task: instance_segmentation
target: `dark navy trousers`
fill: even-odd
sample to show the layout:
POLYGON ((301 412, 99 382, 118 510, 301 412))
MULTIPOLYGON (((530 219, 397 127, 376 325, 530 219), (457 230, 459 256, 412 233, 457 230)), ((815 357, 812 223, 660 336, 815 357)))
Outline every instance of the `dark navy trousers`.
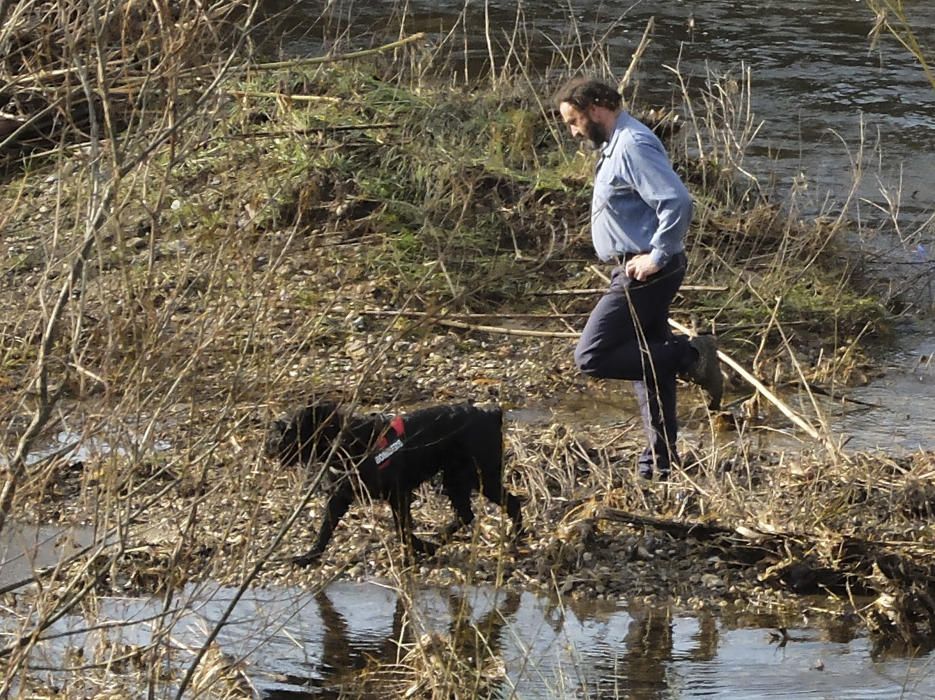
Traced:
POLYGON ((685 276, 686 258, 683 252, 672 257, 659 272, 642 282, 627 277, 623 264, 613 270, 609 289, 597 303, 587 322, 575 351, 575 362, 582 372, 597 378, 631 380, 639 404, 648 443, 639 460, 639 472, 648 477, 654 468, 664 475, 674 466, 679 465, 676 443, 678 429, 676 403, 676 375, 690 365, 696 355, 685 337, 672 334, 668 322, 669 308, 685 276))

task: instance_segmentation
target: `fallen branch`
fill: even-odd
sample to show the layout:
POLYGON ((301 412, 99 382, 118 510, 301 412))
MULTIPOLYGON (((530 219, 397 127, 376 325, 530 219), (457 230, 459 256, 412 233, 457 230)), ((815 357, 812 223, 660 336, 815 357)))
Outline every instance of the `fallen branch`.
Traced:
POLYGON ((680 521, 636 514, 613 508, 604 508, 597 512, 597 518, 643 527, 651 527, 682 538, 691 537, 704 540, 719 536, 731 535, 735 532, 729 528, 721 526, 688 521, 680 521))
MULTIPOLYGON (((517 336, 555 338, 577 338, 581 334, 577 332, 547 331, 541 331, 529 329, 517 329, 498 326, 476 324, 444 318, 439 318, 437 312, 428 312, 397 310, 393 311, 373 310, 363 310, 362 314, 372 315, 405 317, 419 319, 421 323, 416 324, 429 323, 464 330, 517 336)), ((535 317, 543 320, 555 318, 554 315, 535 317)), ((478 314, 477 317, 487 317, 495 315, 478 314)))
POLYGON ((816 394, 822 395, 835 400, 839 400, 845 403, 850 403, 864 407, 877 409, 884 408, 882 404, 853 398, 842 394, 836 394, 831 390, 818 384, 808 383, 809 390, 816 394))
POLYGON ((421 318, 434 318, 438 320, 459 320, 481 318, 495 318, 533 320, 541 320, 545 321, 557 318, 587 316, 587 313, 560 313, 554 314, 532 313, 500 313, 496 312, 486 313, 467 313, 445 314, 443 319, 437 313, 418 311, 394 310, 364 310, 359 313, 365 315, 380 316, 384 317, 388 316, 393 317, 397 316, 421 318))
POLYGON ((289 94, 280 92, 260 91, 234 90, 226 90, 227 94, 237 97, 250 97, 282 99, 299 102, 323 102, 340 103, 342 98, 326 95, 289 94))
MULTIPOLYGON (((231 68, 229 72, 240 71, 266 71, 360 59, 398 48, 425 38, 425 33, 421 32, 393 42, 369 49, 337 55, 300 58, 283 61, 259 64, 252 66, 236 66, 231 68)), ((80 69, 73 67, 59 69, 39 70, 16 76, 7 82, 7 87, 11 88, 26 85, 36 85, 50 79, 56 79, 75 74, 80 69)), ((152 77, 139 75, 127 78, 123 84, 109 87, 110 91, 125 89, 130 86, 143 84, 152 77)), ((206 72, 215 71, 217 67, 213 65, 202 65, 180 71, 179 76, 183 76, 206 72)), ((115 70, 126 62, 121 60, 108 63, 109 67, 115 70)))
POLYGON ((250 67, 250 70, 272 70, 330 63, 367 57, 398 48, 425 38, 425 33, 421 32, 390 43, 372 48, 349 53, 332 56, 305 58, 276 62, 260 64, 250 67))
MULTIPOLYGON (((312 127, 282 131, 261 131, 222 135, 209 138, 198 144, 198 148, 203 148, 207 145, 221 141, 244 140, 254 138, 286 138, 311 134, 331 133, 399 128, 400 124, 386 123, 377 124, 343 125, 312 127)), ((343 231, 330 233, 332 234, 344 235, 343 231)))
MULTIPOLYGON (((552 290, 542 291, 535 291, 531 294, 535 296, 589 295, 602 294, 606 292, 607 288, 587 288, 583 289, 552 290)), ((729 287, 723 286, 691 285, 683 285, 679 291, 707 291, 720 292, 727 291, 729 287)))
POLYGON ((517 336, 536 337, 561 338, 578 338, 581 334, 577 332, 549 331, 540 331, 525 329, 515 329, 497 326, 480 325, 464 322, 441 319, 436 319, 432 321, 439 325, 460 329, 517 336))

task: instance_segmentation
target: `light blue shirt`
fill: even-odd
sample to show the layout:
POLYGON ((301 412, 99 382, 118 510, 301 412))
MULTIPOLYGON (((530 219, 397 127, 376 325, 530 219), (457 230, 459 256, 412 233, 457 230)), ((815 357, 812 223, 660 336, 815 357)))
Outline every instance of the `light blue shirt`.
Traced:
POLYGON ((672 256, 684 250, 684 238, 689 226, 692 212, 692 201, 688 190, 674 171, 662 144, 649 128, 622 110, 616 121, 614 132, 602 148, 595 175, 591 214, 592 241, 598 257, 604 261, 628 254, 649 253, 656 265, 664 266, 672 256))

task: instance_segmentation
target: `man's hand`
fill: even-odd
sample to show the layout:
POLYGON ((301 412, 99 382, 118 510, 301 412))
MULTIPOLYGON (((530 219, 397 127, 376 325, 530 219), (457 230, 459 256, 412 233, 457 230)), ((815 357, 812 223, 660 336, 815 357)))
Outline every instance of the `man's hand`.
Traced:
POLYGON ((659 271, 661 267, 652 261, 650 254, 640 254, 635 256, 626 262, 625 271, 627 276, 638 281, 644 281, 659 271))

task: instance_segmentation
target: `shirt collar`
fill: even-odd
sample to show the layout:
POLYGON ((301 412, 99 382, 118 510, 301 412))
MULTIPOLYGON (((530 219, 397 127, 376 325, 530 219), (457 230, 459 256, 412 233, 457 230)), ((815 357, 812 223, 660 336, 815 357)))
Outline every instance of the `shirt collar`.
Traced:
POLYGON ((628 116, 626 110, 622 110, 616 119, 613 133, 611 135, 609 140, 603 144, 600 150, 601 154, 600 158, 603 159, 611 155, 616 147, 624 124, 628 116))

